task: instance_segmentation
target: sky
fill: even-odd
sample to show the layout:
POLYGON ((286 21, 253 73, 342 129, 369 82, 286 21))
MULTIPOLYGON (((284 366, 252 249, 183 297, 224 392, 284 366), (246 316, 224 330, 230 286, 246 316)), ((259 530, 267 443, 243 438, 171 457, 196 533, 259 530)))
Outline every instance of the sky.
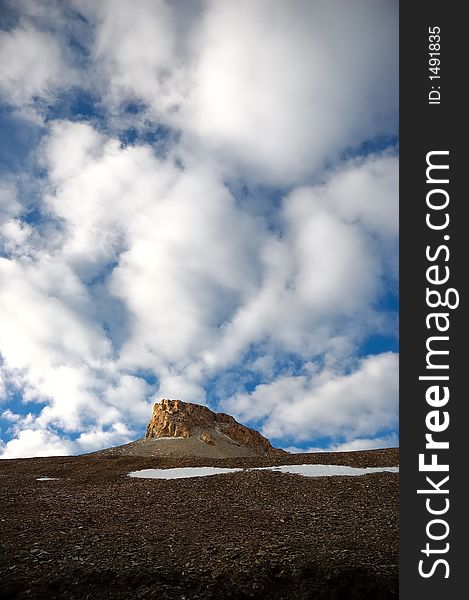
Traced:
POLYGON ((154 401, 173 397, 228 413, 267 436, 275 446, 295 451, 368 449, 398 445, 398 4, 392 0, 48 0, 0 0, 0 457, 78 454, 142 438, 154 401))

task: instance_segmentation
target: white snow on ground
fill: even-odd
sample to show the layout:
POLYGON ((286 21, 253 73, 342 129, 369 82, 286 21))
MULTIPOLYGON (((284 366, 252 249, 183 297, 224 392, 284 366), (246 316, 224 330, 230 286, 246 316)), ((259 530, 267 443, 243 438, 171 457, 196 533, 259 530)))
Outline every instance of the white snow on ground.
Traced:
POLYGON ((138 471, 133 471, 128 474, 130 477, 143 478, 175 479, 195 477, 200 477, 216 475, 230 473, 243 470, 239 468, 227 468, 205 467, 188 467, 186 468, 160 469, 146 469, 138 471))
POLYGON ((171 436, 167 437, 165 437, 153 438, 150 439, 158 441, 163 440, 169 440, 186 439, 182 436, 171 436))
POLYGON ((50 477, 42 477, 35 479, 38 481, 46 481, 57 480, 60 478, 50 477))
POLYGON ((130 472, 129 477, 144 478, 175 479, 208 476, 230 473, 245 470, 269 470, 311 477, 338 476, 356 476, 379 472, 391 472, 395 473, 399 472, 399 467, 356 468, 348 466, 309 464, 301 465, 289 465, 266 467, 259 467, 251 469, 231 468, 201 467, 194 467, 167 469, 148 469, 130 472))
POLYGON ((396 467, 356 468, 348 466, 313 464, 305 464, 301 465, 289 465, 266 467, 258 467, 253 470, 270 470, 295 474, 311 477, 336 476, 356 476, 379 472, 398 472, 400 468, 396 467))

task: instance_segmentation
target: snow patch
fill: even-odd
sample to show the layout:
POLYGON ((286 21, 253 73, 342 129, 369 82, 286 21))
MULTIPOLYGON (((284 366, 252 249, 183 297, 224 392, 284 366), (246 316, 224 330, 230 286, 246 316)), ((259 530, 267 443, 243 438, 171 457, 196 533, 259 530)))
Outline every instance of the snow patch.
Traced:
POLYGON ((38 481, 46 481, 57 480, 60 478, 52 477, 40 477, 35 479, 38 481))
POLYGON ((347 466, 313 464, 305 464, 301 465, 288 465, 252 468, 248 469, 236 468, 193 467, 166 469, 145 469, 128 473, 128 476, 138 478, 177 479, 196 477, 201 477, 245 471, 260 470, 268 470, 310 477, 341 476, 358 476, 380 472, 386 472, 399 473, 399 467, 376 467, 358 468, 347 466))
POLYGON ((287 465, 267 467, 259 467, 252 470, 269 470, 300 475, 308 477, 341 476, 357 476, 380 472, 399 472, 399 467, 375 467, 358 468, 347 466, 331 465, 313 464, 304 464, 300 465, 287 465))
POLYGON ((128 473, 128 476, 138 478, 176 479, 217 475, 235 472, 244 470, 240 468, 227 468, 205 467, 188 467, 186 468, 151 469, 135 471, 128 473))

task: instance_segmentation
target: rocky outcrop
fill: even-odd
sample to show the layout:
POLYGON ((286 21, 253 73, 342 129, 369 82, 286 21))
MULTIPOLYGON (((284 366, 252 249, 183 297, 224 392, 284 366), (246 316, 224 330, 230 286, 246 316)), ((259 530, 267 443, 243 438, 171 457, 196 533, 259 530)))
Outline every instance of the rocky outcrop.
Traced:
POLYGON ((223 413, 215 413, 205 406, 174 400, 164 399, 154 405, 152 415, 146 430, 146 438, 186 438, 197 437, 202 442, 208 445, 217 445, 217 441, 221 438, 228 438, 233 444, 247 448, 260 455, 284 453, 284 451, 273 448, 269 441, 258 432, 239 423, 230 415, 223 413))
POLYGON ((216 442, 214 436, 207 432, 203 432, 199 437, 199 439, 203 442, 208 445, 215 445, 216 442))

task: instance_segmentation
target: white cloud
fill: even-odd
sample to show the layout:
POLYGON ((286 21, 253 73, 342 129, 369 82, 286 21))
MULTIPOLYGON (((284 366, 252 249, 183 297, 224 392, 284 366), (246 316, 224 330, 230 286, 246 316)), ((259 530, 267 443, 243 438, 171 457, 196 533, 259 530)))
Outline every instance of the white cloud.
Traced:
MULTIPOLYGON (((363 450, 387 448, 396 448, 399 444, 399 439, 397 434, 391 434, 387 436, 374 438, 357 438, 353 440, 339 444, 330 449, 332 451, 348 451, 363 450)), ((318 448, 317 451, 321 451, 318 448)))
POLYGON ((43 256, 34 261, 0 259, 0 275, 2 279, 1 300, 2 304, 1 333, 2 348, 9 351, 5 355, 11 368, 20 369, 26 364, 36 364, 39 368, 44 361, 51 360, 59 364, 69 363, 80 364, 83 357, 89 357, 95 364, 106 357, 108 350, 108 343, 95 323, 86 318, 87 311, 92 312, 86 290, 68 267, 52 257, 43 256))
POLYGON ((76 3, 97 26, 93 52, 101 73, 102 85, 115 103, 137 99, 146 103, 151 114, 182 130, 186 161, 207 157, 230 170, 234 168, 271 183, 300 181, 321 169, 328 160, 336 160, 345 147, 357 145, 373 136, 389 134, 395 130, 397 106, 397 9, 393 2, 358 1, 352 4, 343 0, 320 2, 278 0, 274 6, 267 0, 228 2, 208 1, 200 5, 142 1, 130 5, 124 2, 76 3))
POLYGON ((385 271, 389 270, 388 257, 391 253, 394 260, 397 240, 397 159, 390 157, 373 157, 360 163, 353 163, 333 175, 324 184, 296 190, 283 202, 287 234, 292 244, 298 267, 295 284, 299 299, 318 313, 323 311, 351 313, 368 304, 375 299, 385 271))
POLYGON ((24 429, 19 431, 17 437, 11 440, 4 446, 1 457, 5 459, 10 458, 25 458, 41 456, 67 455, 71 453, 72 447, 71 443, 61 438, 52 432, 45 430, 24 429))
POLYGON ((101 448, 124 444, 135 438, 135 433, 125 424, 118 422, 114 423, 108 431, 99 426, 93 427, 83 432, 73 442, 64 438, 52 430, 38 427, 37 423, 32 422, 32 427, 28 425, 28 420, 31 424, 31 419, 23 420, 23 422, 13 414, 2 415, 2 417, 18 423, 16 427, 17 435, 2 447, 1 458, 24 458, 40 456, 56 456, 91 452, 101 448))
POLYGON ((13 423, 17 422, 20 418, 18 414, 13 413, 9 408, 1 413, 1 417, 5 420, 13 423))
POLYGON ((326 369, 314 376, 305 375, 282 377, 271 383, 259 385, 252 394, 239 394, 222 403, 226 410, 245 420, 263 420, 262 432, 266 435, 277 439, 293 437, 299 440, 307 440, 315 437, 344 436, 349 439, 368 437, 381 430, 389 430, 397 426, 398 370, 398 359, 396 354, 386 353, 362 359, 351 373, 338 373, 326 369))
POLYGON ((296 453, 309 452, 344 452, 364 450, 377 449, 394 448, 399 446, 399 436, 395 433, 386 436, 373 438, 356 438, 349 441, 337 444, 336 443, 323 447, 319 447, 315 446, 307 448, 301 448, 294 446, 284 448, 290 452, 296 453))
POLYGON ((6 181, 0 181, 0 225, 7 221, 12 217, 15 217, 19 215, 21 211, 21 205, 18 201, 16 188, 13 182, 5 180, 6 181))
MULTIPOLYGON (((45 427, 52 422, 66 430, 73 431, 80 427, 84 416, 103 422, 116 419, 120 414, 117 409, 98 400, 103 389, 116 384, 113 369, 109 368, 110 344, 100 326, 93 321, 93 308, 85 288, 70 269, 57 257, 37 256, 36 260, 0 259, 0 279, 2 283, 0 295, 0 344, 3 360, 3 368, 14 386, 22 390, 25 401, 38 401, 48 403, 38 418, 38 423, 45 427)), ((127 414, 132 414, 133 406, 129 405, 127 414)))
POLYGON ((128 428, 125 424, 117 422, 112 425, 111 429, 105 431, 101 428, 97 427, 82 433, 77 439, 74 444, 74 448, 75 452, 91 452, 101 448, 114 446, 127 443, 133 438, 135 437, 135 432, 128 428))
POLYGON ((256 283, 256 247, 263 232, 256 232, 254 225, 236 209, 232 198, 208 173, 183 174, 175 187, 165 196, 159 198, 146 212, 145 216, 137 217, 130 232, 130 248, 123 254, 118 268, 114 270, 110 283, 112 292, 124 300, 132 314, 136 337, 145 348, 169 361, 188 361, 190 357, 216 342, 219 325, 226 321, 235 306, 241 303, 256 283))
POLYGON ((139 99, 153 103, 157 114, 167 112, 179 98, 174 78, 177 14, 185 10, 180 6, 172 9, 170 4, 161 0, 140 0, 131 4, 123 0, 104 0, 100 2, 78 2, 77 6, 86 12, 89 17, 96 20, 96 37, 94 47, 94 56, 95 60, 109 80, 112 97, 118 101, 124 99, 139 99))
POLYGON ((29 23, 20 23, 18 27, 10 31, 0 31, 0 94, 7 102, 19 106, 30 103, 37 97, 48 100, 58 87, 65 85, 72 80, 70 71, 65 64, 63 57, 63 50, 60 44, 51 34, 37 30, 29 23))
POLYGON ((16 253, 20 248, 25 246, 32 232, 31 227, 24 223, 19 218, 23 210, 22 205, 18 202, 16 186, 13 182, 6 180, 0 183, 0 243, 4 251, 11 253, 16 253))
POLYGON ((274 6, 267 0, 238 2, 209 2, 202 25, 196 34, 198 55, 194 68, 194 85, 180 111, 179 123, 209 149, 227 160, 270 181, 293 182, 322 167, 327 159, 335 159, 342 148, 359 143, 360 138, 391 132, 388 120, 396 109, 397 95, 397 52, 390 52, 390 47, 397 48, 397 23, 391 2, 343 2, 279 1, 274 6))
POLYGON ((388 285, 385 279, 395 277, 397 247, 397 159, 392 157, 373 156, 360 162, 351 161, 320 184, 296 189, 283 199, 280 212, 282 238, 268 236, 261 247, 262 275, 260 285, 236 311, 224 329, 219 347, 205 357, 210 365, 221 365, 226 361, 232 361, 251 342, 269 339, 275 347, 308 357, 325 353, 331 360, 353 351, 352 347, 367 330, 384 331, 390 326, 373 307, 388 285), (389 217, 384 223, 376 215, 378 201, 382 211, 389 217))
POLYGON ((106 140, 86 124, 59 123, 55 126, 46 148, 53 192, 47 196, 48 208, 60 218, 64 228, 62 256, 84 280, 96 275, 110 262, 119 260, 108 280, 108 292, 124 302, 132 321, 132 332, 122 353, 122 361, 145 362, 145 353, 150 353, 149 361, 159 356, 167 360, 189 360, 191 353, 199 351, 218 333, 218 327, 256 285, 259 266, 256 256, 263 234, 258 222, 237 209, 234 199, 213 173, 204 169, 178 170, 153 156, 148 146, 122 148, 113 140, 106 140))

